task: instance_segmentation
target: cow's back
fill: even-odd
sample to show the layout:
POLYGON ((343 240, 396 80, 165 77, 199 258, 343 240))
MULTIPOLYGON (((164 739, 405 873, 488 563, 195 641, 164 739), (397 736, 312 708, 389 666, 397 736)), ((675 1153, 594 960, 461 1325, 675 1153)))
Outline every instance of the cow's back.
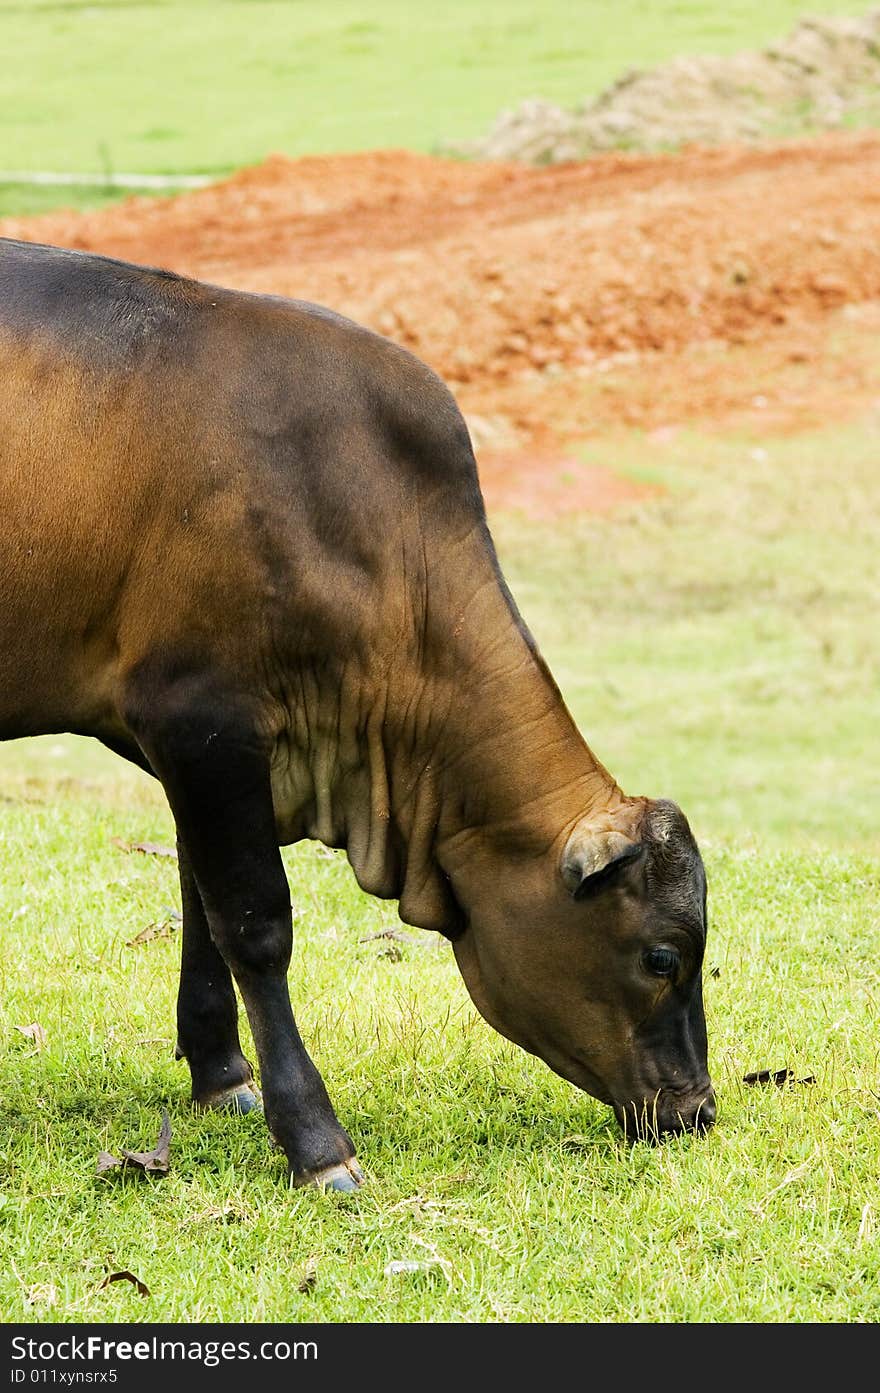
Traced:
POLYGON ((232 292, 99 257, 0 241, 0 734, 100 726, 118 703, 120 675, 159 643, 167 649, 210 643, 215 662, 256 662, 271 614, 287 607, 294 626, 326 636, 339 623, 338 643, 369 635, 387 573, 395 535, 412 515, 430 516, 453 534, 482 525, 482 505, 466 431, 450 394, 424 364, 382 338, 318 307, 232 292))

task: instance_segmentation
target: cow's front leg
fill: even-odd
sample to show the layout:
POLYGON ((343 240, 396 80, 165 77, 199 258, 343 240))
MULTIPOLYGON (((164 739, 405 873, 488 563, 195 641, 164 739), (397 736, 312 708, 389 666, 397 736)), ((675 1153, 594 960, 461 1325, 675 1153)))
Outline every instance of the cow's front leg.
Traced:
POLYGON ((181 966, 177 1008, 177 1055, 187 1059, 191 1074, 193 1102, 202 1107, 225 1108, 245 1113, 261 1106, 260 1094, 255 1085, 250 1064, 243 1056, 239 1039, 237 1002, 230 969, 213 940, 183 838, 178 834, 177 844, 183 915, 181 966))
POLYGON ((231 721, 222 704, 195 711, 152 697, 150 717, 137 721, 137 734, 166 790, 189 860, 213 940, 236 981, 244 1001, 256 1045, 267 1124, 287 1155, 292 1182, 346 1190, 356 1189, 362 1178, 349 1136, 337 1120, 319 1072, 306 1051, 294 1021, 286 980, 293 938, 289 889, 277 842, 267 753, 243 723, 231 721))

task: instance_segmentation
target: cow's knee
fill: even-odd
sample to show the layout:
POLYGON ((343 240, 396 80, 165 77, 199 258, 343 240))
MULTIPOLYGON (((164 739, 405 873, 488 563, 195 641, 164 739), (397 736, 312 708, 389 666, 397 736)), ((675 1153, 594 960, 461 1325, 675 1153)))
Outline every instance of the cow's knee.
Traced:
POLYGON ((289 900, 283 910, 276 907, 267 911, 255 902, 253 906, 234 914, 222 913, 209 915, 211 934, 220 952, 236 976, 246 973, 250 975, 280 975, 286 973, 290 961, 292 945, 292 912, 289 900))

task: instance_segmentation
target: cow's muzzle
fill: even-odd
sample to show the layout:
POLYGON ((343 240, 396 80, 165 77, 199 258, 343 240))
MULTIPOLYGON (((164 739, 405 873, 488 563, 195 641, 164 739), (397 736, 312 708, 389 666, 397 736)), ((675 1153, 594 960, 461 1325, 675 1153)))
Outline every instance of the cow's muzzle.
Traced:
POLYGON ((659 1141, 665 1137, 687 1133, 706 1133, 714 1124, 717 1115, 714 1090, 708 1085, 687 1094, 662 1090, 653 1098, 638 1103, 632 1101, 625 1105, 614 1104, 614 1112, 621 1127, 627 1137, 636 1140, 659 1141))

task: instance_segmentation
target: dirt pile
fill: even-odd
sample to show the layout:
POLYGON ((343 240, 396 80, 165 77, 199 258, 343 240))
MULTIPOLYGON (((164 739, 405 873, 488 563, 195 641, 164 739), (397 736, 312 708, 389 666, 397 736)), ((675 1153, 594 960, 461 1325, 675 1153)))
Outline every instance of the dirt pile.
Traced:
POLYGON ((880 119, 880 8, 858 18, 804 19, 783 42, 759 51, 730 55, 681 58, 653 69, 629 71, 593 101, 571 111, 539 99, 525 101, 515 109, 503 112, 484 139, 455 147, 454 153, 484 159, 519 160, 536 164, 553 164, 582 159, 594 152, 618 148, 652 150, 678 147, 687 142, 715 143, 835 128, 852 116, 880 119))
MULTIPOLYGON (((567 442, 621 422, 649 426, 746 407, 752 397, 774 405, 766 380, 774 354, 763 356, 753 374, 744 356, 773 339, 784 366, 787 419, 816 402, 829 407, 831 386, 849 399, 880 391, 869 382, 852 384, 845 361, 824 368, 819 344, 831 315, 880 298, 880 133, 838 134, 771 148, 722 147, 662 155, 604 154, 578 165, 537 169, 521 164, 464 163, 399 152, 291 160, 279 156, 216 185, 168 200, 133 198, 91 213, 64 212, 0 222, 0 235, 49 242, 168 268, 219 284, 322 302, 402 343, 434 366, 453 388, 469 420, 490 500, 525 496, 528 482, 512 461, 526 448, 538 462, 545 490, 557 457, 560 475, 573 473, 567 442)), ((559 506, 592 506, 609 491, 584 474, 580 490, 559 491, 559 506)))
POLYGON ((0 223, 0 232, 162 266, 238 288, 320 301, 408 345, 456 386, 481 380, 497 382, 528 372, 557 373, 624 352, 658 352, 694 343, 748 339, 773 323, 819 315, 835 306, 880 296, 880 134, 871 133, 762 149, 711 149, 664 156, 605 155, 566 169, 535 170, 501 164, 470 166, 402 152, 308 160, 275 160, 223 183, 169 200, 135 199, 92 213, 61 213, 0 223))
POLYGON ((864 133, 757 150, 718 148, 661 156, 604 155, 577 166, 538 170, 516 165, 464 165, 401 152, 291 161, 279 158, 218 185, 169 200, 135 199, 88 214, 66 213, 0 223, 0 234, 28 237, 166 267, 220 284, 325 303, 403 343, 433 365, 454 386, 595 367, 612 354, 662 352, 696 343, 740 341, 761 334, 767 326, 816 317, 841 304, 880 298, 880 134, 864 133))

